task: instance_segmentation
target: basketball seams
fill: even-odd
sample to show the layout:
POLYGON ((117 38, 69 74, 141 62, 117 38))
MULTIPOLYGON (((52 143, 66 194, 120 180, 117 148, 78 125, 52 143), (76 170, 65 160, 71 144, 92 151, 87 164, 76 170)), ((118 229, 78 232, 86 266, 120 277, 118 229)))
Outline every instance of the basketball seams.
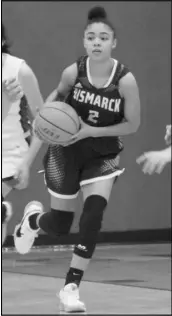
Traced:
POLYGON ((59 109, 57 103, 57 107, 52 104, 54 103, 50 104, 48 105, 50 106, 45 107, 38 113, 37 120, 35 120, 35 133, 37 130, 37 135, 39 139, 39 137, 46 143, 54 145, 65 145, 69 140, 70 136, 72 136, 78 131, 79 127, 79 120, 77 114, 75 110, 70 110, 70 106, 59 109), (69 130, 65 130, 64 128, 66 128, 69 127, 69 130), (55 111, 51 113, 51 109, 55 111), (68 109, 70 113, 69 115, 68 113, 68 109), (72 122, 74 123, 72 126, 72 122), (64 116, 62 115, 65 114, 64 116))
MULTIPOLYGON (((75 120, 74 120, 72 116, 71 116, 66 112, 61 109, 53 107, 47 107, 48 108, 47 109, 52 108, 50 109, 55 109, 64 113, 70 117, 71 119, 75 124, 77 129, 78 129, 78 127, 75 120)), ((46 109, 46 107, 45 108, 43 109, 46 109)))
MULTIPOLYGON (((75 135, 71 133, 70 132, 65 130, 58 126, 48 120, 43 116, 39 113, 39 116, 44 119, 44 120, 52 125, 57 128, 63 131, 64 132, 65 132, 71 135, 75 135)), ((63 111, 62 110, 62 112, 63 112, 63 111)), ((65 113, 65 112, 64 111, 64 113, 65 113)))

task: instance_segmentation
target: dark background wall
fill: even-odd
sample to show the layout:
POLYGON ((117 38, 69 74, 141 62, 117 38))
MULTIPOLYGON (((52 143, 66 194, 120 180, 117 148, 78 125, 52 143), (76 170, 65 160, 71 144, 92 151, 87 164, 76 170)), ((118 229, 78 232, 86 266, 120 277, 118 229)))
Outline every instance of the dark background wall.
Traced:
MULTIPOLYGON (((117 29, 118 45, 114 57, 127 64, 135 76, 139 85, 142 111, 142 120, 140 129, 136 134, 124 137, 125 150, 121 158, 121 165, 125 166, 126 170, 114 187, 103 225, 103 231, 121 231, 143 229, 169 228, 170 224, 171 201, 170 196, 171 185, 170 172, 170 165, 159 175, 148 176, 143 174, 140 167, 136 163, 136 157, 147 150, 165 148, 164 140, 165 126, 170 123, 171 111, 171 101, 170 97, 171 83, 170 71, 171 67, 171 36, 170 32, 171 16, 171 2, 160 2, 114 2, 98 2, 104 6, 117 29)), ((89 2, 19 2, 2 2, 2 18, 7 28, 9 37, 12 41, 12 50, 15 55, 25 59, 32 68, 37 76, 42 94, 45 98, 58 84, 61 71, 67 66, 74 62, 78 56, 84 52, 82 45, 82 38, 88 10, 99 3, 93 1, 89 2)), ((32 199, 37 199, 43 202, 45 209, 48 209, 49 197, 43 183, 43 176, 36 173, 41 167, 41 160, 46 148, 42 148, 34 164, 31 176, 31 182, 27 191, 13 192, 9 195, 9 199, 14 203, 15 214, 10 224, 10 234, 13 230, 14 225, 21 216, 25 204, 32 199)), ((81 211, 81 200, 76 204, 77 214, 72 231, 77 231, 78 218, 81 211)))

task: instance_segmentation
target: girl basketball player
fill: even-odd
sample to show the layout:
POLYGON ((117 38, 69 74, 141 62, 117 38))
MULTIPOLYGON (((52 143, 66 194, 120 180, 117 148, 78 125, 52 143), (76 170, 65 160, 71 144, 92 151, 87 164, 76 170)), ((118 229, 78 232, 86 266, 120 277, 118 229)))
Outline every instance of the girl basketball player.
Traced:
POLYGON ((19 253, 27 253, 32 246, 38 230, 42 228, 46 233, 56 236, 69 233, 74 217, 73 200, 78 196, 78 191, 82 190, 84 205, 79 224, 79 238, 78 243, 75 247, 69 270, 66 276, 65 286, 60 292, 60 309, 69 312, 78 311, 82 312, 86 310, 85 305, 79 298, 79 285, 96 247, 97 236, 101 228, 103 217, 115 179, 125 170, 119 168, 119 155, 124 147, 119 136, 132 134, 136 132, 140 123, 140 103, 137 83, 132 73, 123 65, 111 56, 112 51, 116 46, 116 40, 115 29, 107 17, 104 8, 96 7, 89 12, 84 34, 84 44, 87 54, 64 70, 58 88, 48 97, 47 101, 64 100, 73 107, 81 118, 81 129, 65 147, 59 146, 49 146, 48 151, 44 159, 45 177, 48 190, 51 196, 51 212, 44 213, 41 206, 37 204, 35 211, 33 204, 29 206, 20 224, 16 226, 14 234, 15 246, 19 253))
POLYGON ((39 149, 42 143, 35 136, 32 140, 30 145, 31 135, 31 122, 36 113, 36 109, 42 107, 43 103, 42 97, 40 93, 37 80, 33 72, 24 60, 11 55, 9 49, 9 43, 8 43, 4 25, 2 23, 2 244, 4 243, 6 236, 7 223, 12 215, 12 211, 11 204, 3 199, 13 188, 22 189, 27 187, 29 179, 29 168, 39 149))

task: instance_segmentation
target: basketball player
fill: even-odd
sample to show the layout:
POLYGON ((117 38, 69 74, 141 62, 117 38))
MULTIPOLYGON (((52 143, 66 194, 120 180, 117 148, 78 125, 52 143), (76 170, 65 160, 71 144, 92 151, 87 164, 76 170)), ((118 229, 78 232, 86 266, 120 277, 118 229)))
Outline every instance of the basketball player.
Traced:
POLYGON ((165 141, 166 143, 169 147, 159 151, 153 151, 147 152, 140 156, 136 161, 139 164, 143 163, 142 171, 146 174, 147 173, 151 175, 151 174, 156 173, 160 174, 163 170, 166 165, 170 162, 171 162, 171 125, 167 125, 166 128, 165 141))
POLYGON ((38 151, 42 144, 42 142, 34 137, 31 143, 31 122, 36 113, 36 109, 42 107, 43 103, 42 97, 40 93, 37 80, 33 72, 24 60, 11 55, 4 25, 2 23, 2 221, 2 244, 4 243, 6 236, 7 224, 12 214, 12 209, 11 204, 4 199, 9 192, 14 188, 19 189, 23 189, 27 187, 29 179, 29 169, 38 151))
POLYGON ((40 204, 40 210, 33 214, 34 204, 30 205, 25 213, 21 223, 16 226, 14 234, 14 240, 16 248, 19 253, 27 253, 33 245, 37 232, 41 227, 46 233, 56 236, 69 233, 74 217, 74 205, 73 201, 81 190, 83 194, 84 205, 79 224, 79 240, 74 250, 69 270, 66 276, 65 285, 59 294, 60 302, 60 309, 66 312, 82 312, 86 310, 85 305, 79 298, 79 285, 96 247, 97 237, 102 225, 103 215, 107 205, 115 179, 125 171, 119 168, 119 154, 124 149, 120 136, 128 135, 136 132, 140 124, 140 103, 137 83, 132 73, 122 64, 111 56, 112 51, 116 46, 116 36, 114 27, 107 17, 105 10, 101 7, 96 7, 89 12, 84 34, 84 45, 87 55, 82 57, 63 71, 59 85, 48 98, 48 102, 57 100, 64 101, 72 106, 77 112, 81 119, 81 129, 70 141, 65 147, 59 146, 50 146, 44 159, 45 179, 51 198, 51 212, 44 213, 40 204))

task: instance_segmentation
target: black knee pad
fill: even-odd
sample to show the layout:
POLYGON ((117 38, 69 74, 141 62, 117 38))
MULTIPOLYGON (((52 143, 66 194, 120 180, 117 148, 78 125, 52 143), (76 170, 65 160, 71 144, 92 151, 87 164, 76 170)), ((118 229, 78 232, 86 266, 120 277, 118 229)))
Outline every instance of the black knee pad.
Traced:
POLYGON ((40 217, 39 222, 39 227, 44 231, 50 235, 54 236, 52 237, 57 237, 63 235, 68 234, 70 230, 73 221, 74 215, 74 213, 73 212, 65 211, 61 211, 53 209, 51 209, 51 211, 44 214, 40 217))
POLYGON ((80 231, 81 236, 89 235, 91 234, 89 233, 94 234, 95 231, 96 233, 100 231, 102 222, 103 216, 104 211, 107 204, 107 200, 103 197, 98 195, 90 195, 86 200, 84 204, 83 212, 81 216, 79 225, 80 231))
POLYGON ((79 232, 80 236, 79 239, 79 243, 75 248, 74 253, 79 255, 85 258, 91 258, 95 248, 97 239, 97 236, 101 228, 103 218, 103 214, 105 209, 107 205, 107 201, 104 197, 97 195, 90 195, 86 200, 84 204, 83 212, 80 219, 79 228, 79 232))

